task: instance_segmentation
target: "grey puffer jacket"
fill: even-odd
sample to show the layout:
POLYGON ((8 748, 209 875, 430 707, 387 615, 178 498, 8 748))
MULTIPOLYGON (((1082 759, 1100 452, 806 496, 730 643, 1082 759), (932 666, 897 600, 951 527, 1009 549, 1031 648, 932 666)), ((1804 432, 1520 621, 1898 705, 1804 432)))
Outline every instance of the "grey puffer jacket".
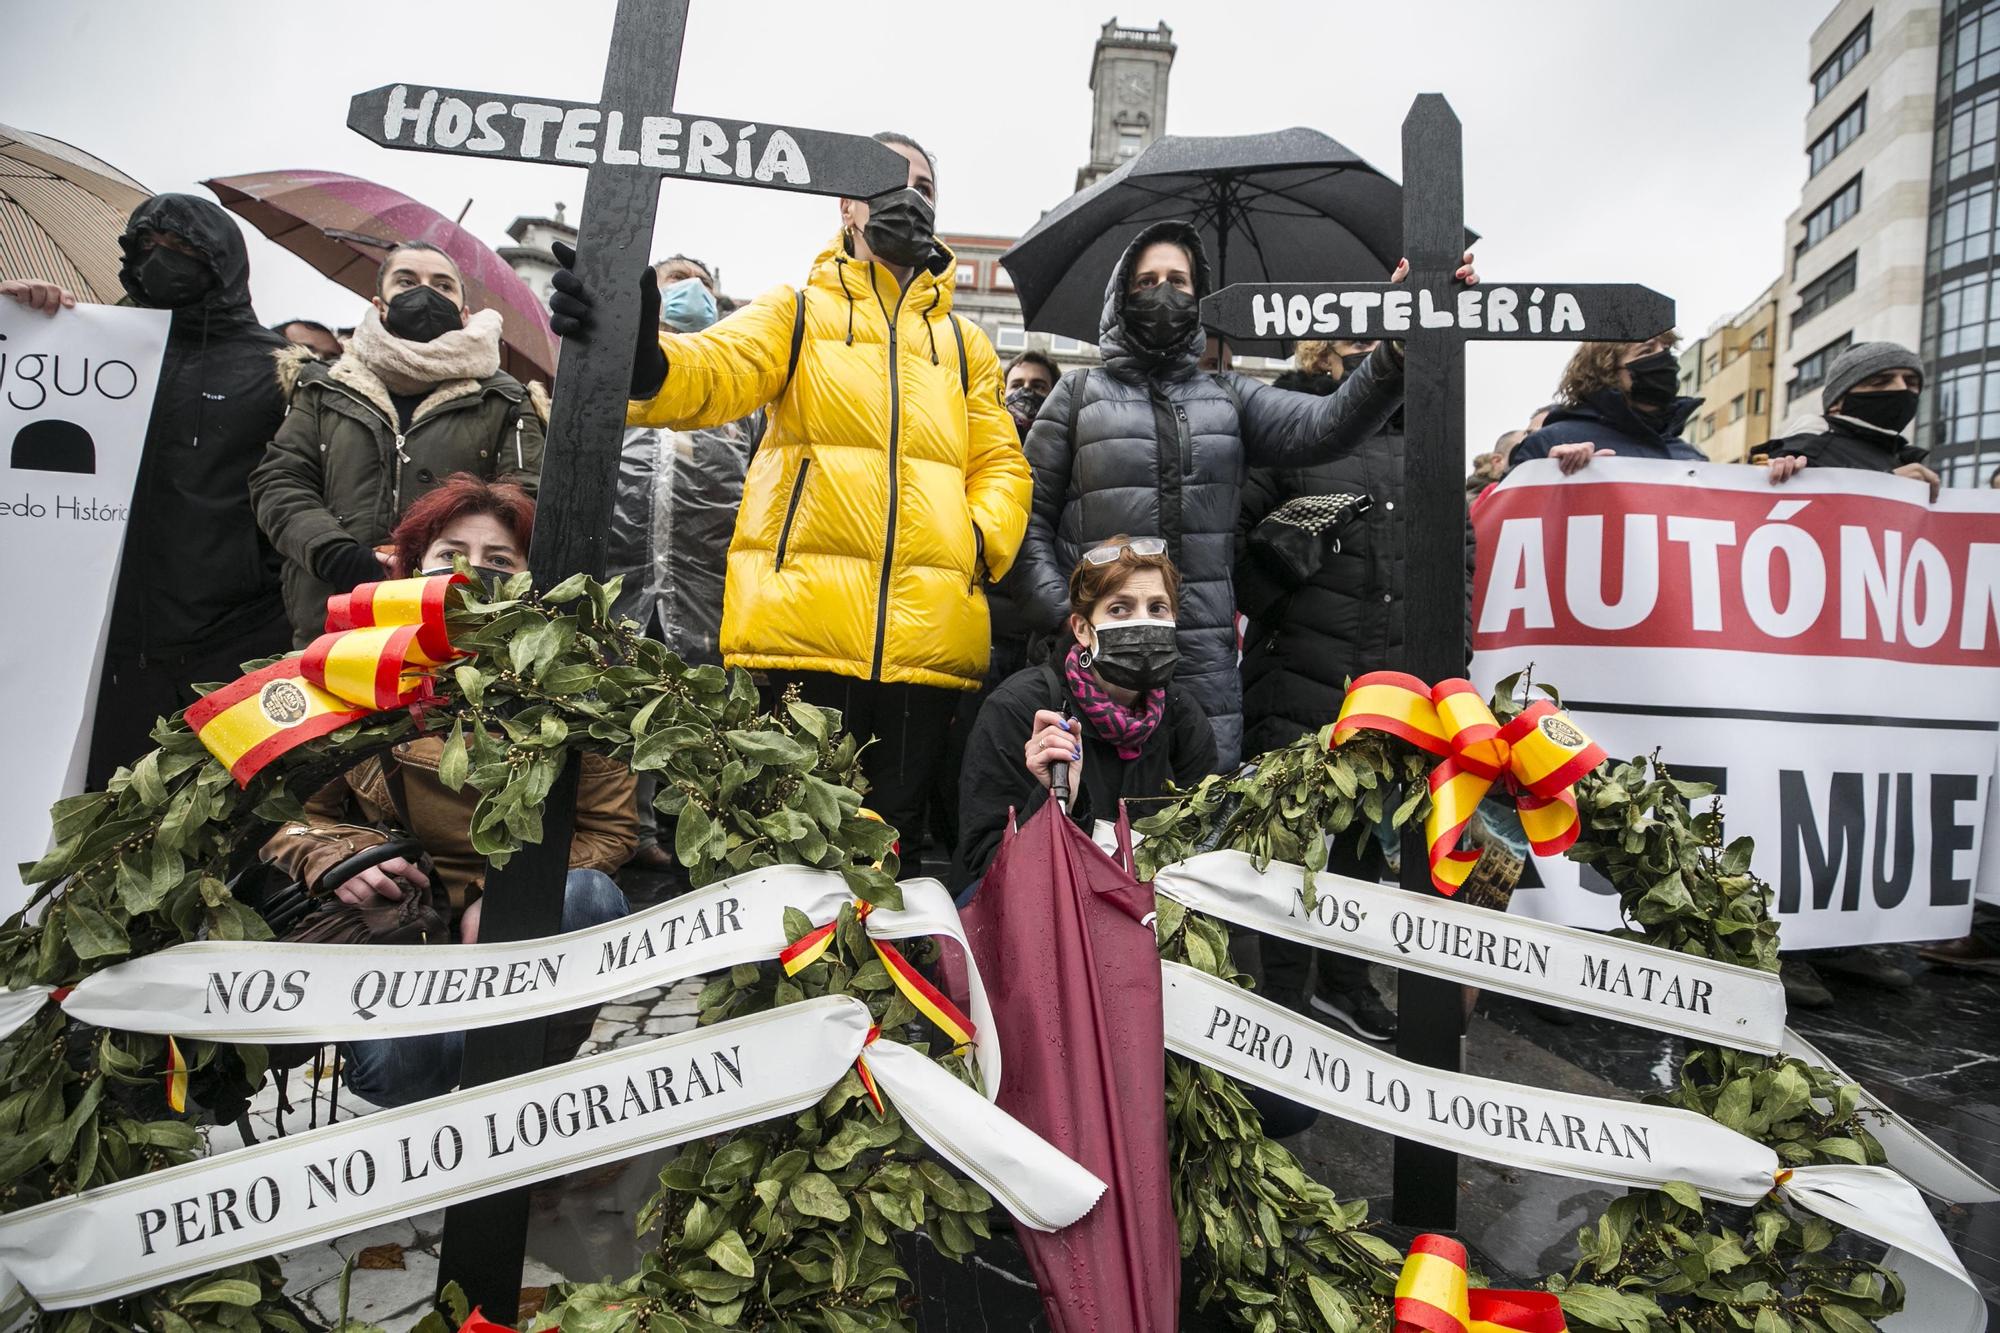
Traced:
POLYGON ((1367 440, 1382 428, 1401 401, 1402 369, 1385 344, 1329 397, 1286 391, 1234 372, 1204 373, 1197 366, 1206 335, 1197 327, 1184 346, 1162 356, 1145 351, 1128 338, 1123 325, 1123 295, 1138 255, 1154 242, 1173 241, 1194 254, 1197 295, 1207 292, 1208 268, 1197 234, 1184 223, 1166 221, 1145 229, 1129 246, 1107 285, 1101 325, 1102 367, 1068 372, 1058 384, 1029 433, 1026 449, 1034 477, 1033 507, 1022 553, 1021 587, 1037 631, 1054 631, 1068 613, 1068 577, 1084 550, 1116 534, 1164 537, 1182 579, 1177 680, 1189 690, 1211 720, 1225 771, 1240 759, 1243 726, 1232 574, 1237 513, 1247 466, 1297 468, 1329 460, 1367 440))

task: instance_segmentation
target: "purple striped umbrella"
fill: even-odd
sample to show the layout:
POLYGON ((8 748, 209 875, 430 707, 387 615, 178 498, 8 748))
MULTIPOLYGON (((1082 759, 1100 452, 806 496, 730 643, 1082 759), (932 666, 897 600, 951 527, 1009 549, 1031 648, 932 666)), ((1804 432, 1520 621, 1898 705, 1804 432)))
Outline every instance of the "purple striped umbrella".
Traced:
POLYGON ((203 182, 227 208, 246 218, 263 233, 345 288, 367 297, 375 296, 380 261, 393 246, 416 240, 434 245, 451 257, 462 273, 471 308, 496 310, 503 316, 503 368, 522 381, 553 378, 557 345, 540 298, 492 248, 436 210, 386 186, 354 176, 326 171, 294 169, 211 179, 203 182))

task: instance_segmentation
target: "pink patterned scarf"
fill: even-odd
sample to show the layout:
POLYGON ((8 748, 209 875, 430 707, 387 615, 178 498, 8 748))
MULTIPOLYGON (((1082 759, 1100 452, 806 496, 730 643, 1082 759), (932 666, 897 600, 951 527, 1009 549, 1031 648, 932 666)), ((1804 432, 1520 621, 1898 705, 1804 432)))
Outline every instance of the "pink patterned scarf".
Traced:
POLYGON ((1080 662, 1082 644, 1072 644, 1065 663, 1066 681, 1083 714, 1083 719, 1098 737, 1113 745, 1120 759, 1129 761, 1137 758, 1164 717, 1164 688, 1145 691, 1132 709, 1128 708, 1112 698, 1101 683, 1080 662))

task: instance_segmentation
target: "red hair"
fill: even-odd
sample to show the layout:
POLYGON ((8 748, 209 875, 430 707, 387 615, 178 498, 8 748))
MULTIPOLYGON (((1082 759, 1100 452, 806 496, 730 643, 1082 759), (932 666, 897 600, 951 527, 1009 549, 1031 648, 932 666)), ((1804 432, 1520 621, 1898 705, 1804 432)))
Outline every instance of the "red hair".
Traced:
POLYGON ((397 575, 409 578, 421 569, 424 555, 443 531, 464 517, 482 515, 492 516, 510 531, 524 556, 530 547, 535 515, 535 500, 520 486, 513 483, 490 483, 468 473, 456 473, 411 505, 391 534, 397 575))

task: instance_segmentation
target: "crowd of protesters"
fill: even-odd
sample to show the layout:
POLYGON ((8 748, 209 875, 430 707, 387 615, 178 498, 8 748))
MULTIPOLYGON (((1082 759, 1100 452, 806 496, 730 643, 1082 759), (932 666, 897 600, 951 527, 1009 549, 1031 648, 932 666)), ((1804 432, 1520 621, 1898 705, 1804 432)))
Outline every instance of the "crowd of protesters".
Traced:
MULTIPOLYGON (((1307 341, 1273 384, 1233 371, 1198 319, 1211 269, 1194 227, 1163 221, 1136 235, 1106 279, 1096 366, 1066 371, 1035 350, 1002 364, 979 326, 952 311, 957 260, 936 234, 937 165, 912 138, 882 135, 910 166, 903 189, 839 205, 838 229, 793 285, 736 306, 703 262, 679 254, 647 268, 608 556, 620 612, 687 662, 749 669, 772 704, 787 692, 834 709, 861 738, 869 807, 902 833, 902 868, 947 874, 962 902, 978 893, 1007 826, 1060 791, 1069 816, 1090 827, 1324 727, 1354 675, 1403 666, 1406 559, 1400 345, 1307 341)), ((154 718, 192 703, 196 688, 319 634, 328 597, 361 584, 464 564, 489 575, 526 568, 548 395, 501 370, 500 315, 477 306, 451 256, 422 242, 392 248, 355 328, 256 321, 242 234, 214 202, 170 193, 142 204, 121 238, 128 301, 173 314, 111 616, 88 775, 96 787, 146 751, 154 718)), ((469 849, 469 803, 436 781, 441 741, 433 736, 364 763, 308 802, 304 819, 272 831, 264 859, 311 890, 357 907, 431 896, 462 940, 477 939, 483 862, 469 849), (395 825, 422 848, 335 877, 395 825)), ((1635 344, 1583 343, 1549 401, 1472 462, 1467 506, 1519 465, 1544 458, 1571 474, 1606 456, 1700 460, 1681 432, 1701 401, 1680 395, 1672 331, 1635 344)), ((1778 486, 1806 467, 1845 467, 1939 483, 1905 435, 1924 385, 1917 357, 1879 341, 1853 346, 1830 367, 1821 429, 1772 441, 1755 458, 1778 486)), ((625 912, 616 872, 677 873, 646 782, 598 759, 583 770, 564 928, 625 912)), ((1396 1017, 1360 962, 1265 940, 1263 984, 1279 998, 1377 1041, 1393 1036, 1396 1017)), ((359 1043, 347 1055, 354 1086, 386 1105, 428 1096, 457 1080, 456 1044, 359 1043)), ((1788 958, 1793 1003, 1830 1003, 1825 977, 1908 987, 1910 974, 1865 948, 1788 958)), ((589 339, 594 301, 559 248, 550 323, 571 343, 589 339)), ((1526 843, 1507 811, 1477 821, 1500 876, 1519 876, 1526 843)), ((1333 869, 1370 879, 1391 872, 1400 850, 1388 836, 1340 850, 1333 869)), ((47 283, 7 281, 0 293, 57 318, 74 298, 47 283)), ((1923 950, 1937 965, 1995 968, 1992 950, 1973 937, 1923 950)), ((1476 555, 1469 516, 1464 537, 1468 615, 1476 555)))

